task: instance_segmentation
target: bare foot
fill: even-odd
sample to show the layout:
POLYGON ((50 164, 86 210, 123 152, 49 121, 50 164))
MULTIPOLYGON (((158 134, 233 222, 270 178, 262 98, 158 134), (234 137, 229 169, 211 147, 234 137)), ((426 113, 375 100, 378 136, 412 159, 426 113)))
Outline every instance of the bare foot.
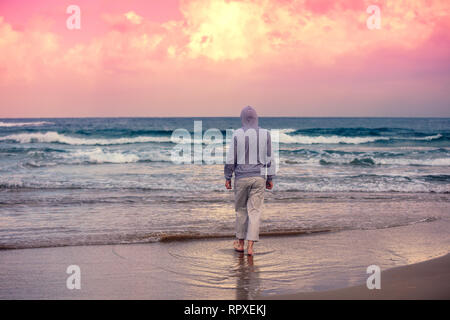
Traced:
POLYGON ((247 252, 247 253, 249 256, 253 256, 253 243, 255 242, 251 241, 248 241, 247 252))
POLYGON ((235 240, 234 243, 234 247, 235 251, 239 252, 243 252, 244 250, 244 240, 235 240))

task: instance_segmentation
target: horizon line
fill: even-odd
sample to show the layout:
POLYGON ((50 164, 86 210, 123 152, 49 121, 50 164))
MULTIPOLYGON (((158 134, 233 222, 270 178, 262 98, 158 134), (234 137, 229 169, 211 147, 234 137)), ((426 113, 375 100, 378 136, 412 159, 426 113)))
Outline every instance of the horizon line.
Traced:
MULTIPOLYGON (((33 119, 120 119, 131 118, 136 119, 143 118, 141 119, 156 118, 221 118, 240 118, 240 116, 71 116, 67 117, 0 117, 0 120, 10 120, 33 119)), ((449 119, 450 115, 448 116, 284 116, 262 115, 258 115, 258 118, 321 118, 380 118, 378 119, 388 118, 392 119, 393 118, 404 119, 408 118, 425 119, 430 119, 434 118, 439 119, 449 119)))

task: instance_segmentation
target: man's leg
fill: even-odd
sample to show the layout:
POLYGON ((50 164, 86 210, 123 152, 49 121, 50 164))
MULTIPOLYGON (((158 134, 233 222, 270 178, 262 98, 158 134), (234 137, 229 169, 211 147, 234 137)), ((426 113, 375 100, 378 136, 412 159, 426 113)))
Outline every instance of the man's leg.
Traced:
POLYGON ((244 239, 238 239, 240 240, 235 240, 234 243, 234 249, 239 252, 244 252, 244 239))
POLYGON ((236 212, 236 237, 238 240, 238 242, 235 242, 234 247, 237 251, 243 251, 244 249, 244 240, 246 236, 248 221, 248 215, 246 210, 239 210, 237 211, 236 212))
POLYGON ((247 203, 248 221, 247 238, 248 242, 248 246, 247 251, 249 255, 253 255, 253 246, 254 242, 259 240, 260 219, 264 198, 265 179, 261 177, 255 177, 249 191, 249 195, 247 203))
POLYGON ((253 246, 254 242, 255 241, 249 240, 247 246, 247 254, 250 256, 254 255, 253 254, 253 246))
POLYGON ((248 215, 246 210, 238 210, 240 211, 236 211, 236 238, 243 241, 246 237, 247 232, 248 220, 248 215))
POLYGON ((245 181, 249 179, 242 178, 235 181, 235 200, 236 222, 236 236, 239 241, 237 245, 235 242, 235 248, 239 251, 244 250, 244 239, 246 238, 248 222, 247 202, 248 198, 249 186, 245 181))

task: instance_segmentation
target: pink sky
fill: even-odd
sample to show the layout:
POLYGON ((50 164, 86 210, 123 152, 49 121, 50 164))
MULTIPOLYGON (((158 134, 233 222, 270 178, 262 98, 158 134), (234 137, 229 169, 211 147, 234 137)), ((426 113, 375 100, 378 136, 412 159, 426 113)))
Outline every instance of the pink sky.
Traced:
POLYGON ((450 1, 446 0, 234 0, 131 0, 127 1, 99 0, 0 0, 0 117, 159 116, 237 116, 244 105, 252 105, 264 116, 450 116, 450 1), (81 8, 81 30, 68 30, 66 26, 66 8, 73 3, 81 8), (381 30, 369 30, 366 25, 368 6, 375 4, 381 8, 381 30))

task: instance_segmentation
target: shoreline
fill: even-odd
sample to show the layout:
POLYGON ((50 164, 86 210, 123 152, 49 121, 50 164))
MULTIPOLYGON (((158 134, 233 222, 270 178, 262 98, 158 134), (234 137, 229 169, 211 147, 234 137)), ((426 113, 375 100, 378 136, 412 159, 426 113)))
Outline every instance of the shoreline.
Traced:
POLYGON ((423 300, 450 300, 450 252, 445 255, 429 260, 413 264, 392 268, 381 272, 381 288, 369 290, 365 284, 356 286, 333 290, 318 292, 301 292, 293 294, 279 295, 269 297, 265 296, 258 297, 258 299, 267 300, 423 300))
POLYGON ((263 237, 257 246, 255 256, 251 257, 234 252, 231 239, 213 239, 135 244, 54 247, 30 249, 0 250, 0 299, 147 299, 190 300, 207 299, 243 300, 266 299, 450 299, 450 253, 449 221, 445 219, 426 223, 387 229, 369 230, 357 230, 314 234, 303 236, 263 237), (381 290, 368 290, 365 286, 367 277, 366 268, 374 264, 381 267, 381 290), (79 266, 81 273, 81 290, 68 290, 66 283, 69 276, 67 268, 74 265, 79 266))

